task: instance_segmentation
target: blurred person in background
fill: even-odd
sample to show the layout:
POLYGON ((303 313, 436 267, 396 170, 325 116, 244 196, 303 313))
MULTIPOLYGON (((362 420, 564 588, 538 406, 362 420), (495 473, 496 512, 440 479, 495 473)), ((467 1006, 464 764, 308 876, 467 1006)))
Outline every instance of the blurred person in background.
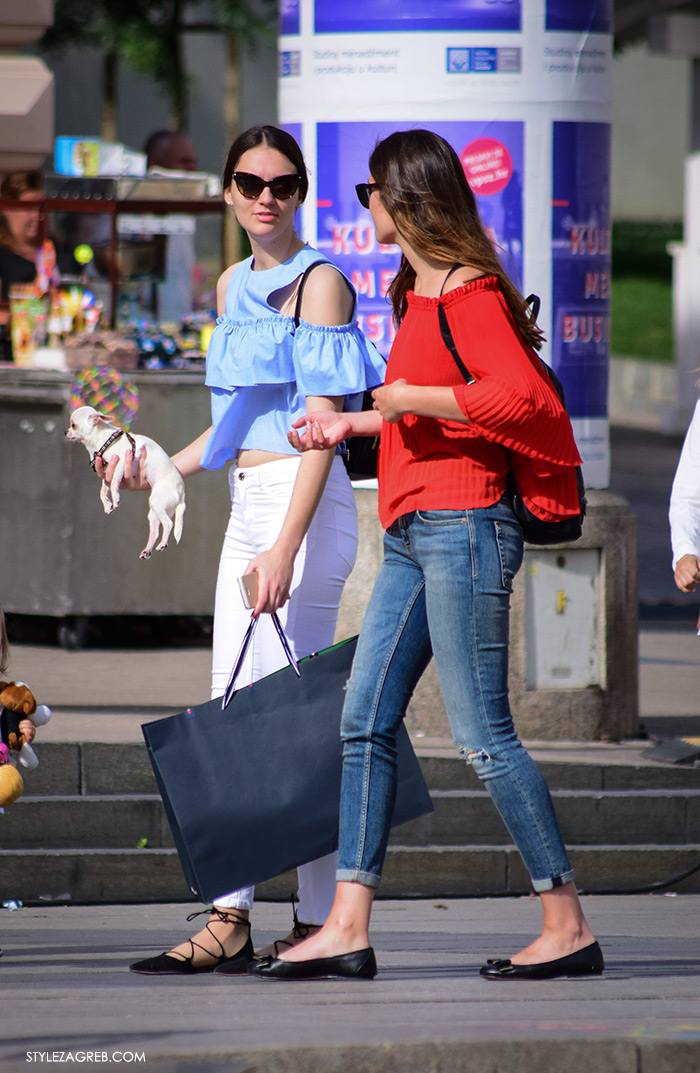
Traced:
MULTIPOLYGON (((196 262, 194 240, 195 222, 193 217, 180 216, 181 224, 187 230, 167 236, 165 255, 164 280, 157 284, 157 307, 159 320, 164 323, 177 323, 193 311, 193 285, 196 262)), ((143 150, 147 156, 147 169, 152 169, 188 172, 196 171, 198 163, 196 151, 190 140, 183 133, 159 129, 148 137, 143 150)))
POLYGON ((700 584, 700 402, 697 402, 685 439, 675 474, 670 498, 669 515, 672 549, 672 563, 675 585, 684 593, 693 593, 700 584))
POLYGON ((29 203, 39 201, 43 195, 43 182, 41 174, 36 171, 18 171, 7 174, 0 185, 0 199, 10 199, 28 202, 26 209, 13 209, 0 213, 0 360, 12 362, 9 326, 10 315, 9 304, 9 289, 15 284, 32 284, 37 275, 36 258, 40 243, 39 213, 37 208, 29 203))

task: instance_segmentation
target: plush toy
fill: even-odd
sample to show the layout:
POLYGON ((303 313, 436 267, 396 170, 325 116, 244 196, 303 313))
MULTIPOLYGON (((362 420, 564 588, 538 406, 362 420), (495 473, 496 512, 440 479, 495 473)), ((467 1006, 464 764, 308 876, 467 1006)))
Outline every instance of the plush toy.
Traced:
POLYGON ((5 762, 0 765, 0 811, 14 803, 21 795, 23 791, 23 781, 21 776, 17 770, 11 763, 5 762))
POLYGON ((14 753, 22 766, 31 770, 38 766, 38 759, 31 746, 26 740, 21 724, 27 718, 36 726, 46 725, 51 717, 50 709, 44 705, 37 705, 34 695, 23 682, 0 682, 0 807, 5 807, 13 803, 23 792, 23 781, 14 764, 14 753))

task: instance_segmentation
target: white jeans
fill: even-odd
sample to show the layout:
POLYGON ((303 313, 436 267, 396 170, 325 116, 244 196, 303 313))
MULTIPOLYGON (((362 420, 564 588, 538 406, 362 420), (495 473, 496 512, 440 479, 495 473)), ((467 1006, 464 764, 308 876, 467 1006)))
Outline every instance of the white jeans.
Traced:
MULTIPOLYGON (((229 474, 232 508, 221 557, 216 592, 213 642, 212 697, 222 696, 249 620, 251 612, 244 607, 237 581, 253 557, 271 547, 280 531, 288 508, 301 458, 292 457, 245 469, 232 467, 229 474)), ((296 659, 333 644, 339 605, 345 581, 354 566, 357 549, 357 514, 352 488, 340 456, 334 459, 325 490, 295 561, 290 598, 278 613, 296 659)), ((335 895, 337 852, 298 868, 299 921, 309 924, 325 923, 335 895)), ((242 686, 274 672, 286 664, 286 658, 269 616, 262 617, 238 678, 242 686)), ((255 888, 249 887, 214 899, 216 906, 252 909, 255 888)))

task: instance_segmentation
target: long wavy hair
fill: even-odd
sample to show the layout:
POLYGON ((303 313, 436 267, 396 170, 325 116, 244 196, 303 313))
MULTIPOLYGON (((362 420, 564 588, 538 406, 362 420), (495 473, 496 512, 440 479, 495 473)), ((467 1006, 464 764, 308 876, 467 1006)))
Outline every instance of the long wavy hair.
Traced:
POLYGON ((306 197, 308 190, 308 176, 302 152, 294 137, 282 129, 269 125, 256 125, 241 133, 232 144, 229 150, 223 172, 222 182, 225 191, 231 186, 233 173, 240 158, 246 151, 262 145, 275 149, 290 160, 300 178, 299 194, 301 203, 306 197))
MULTIPOLYGON (((29 192, 41 192, 43 187, 43 180, 40 172, 34 171, 20 171, 7 174, 0 185, 0 199, 19 199, 22 194, 29 192)), ((13 250, 15 245, 15 239, 8 225, 5 215, 0 212, 0 245, 13 250)))
MULTIPOLYGON (((455 264, 472 266, 482 274, 497 277, 503 294, 517 326, 526 342, 537 351, 545 338, 531 316, 529 307, 502 267, 495 248, 480 219, 475 199, 457 154, 443 138, 429 130, 417 129, 392 133, 377 144, 368 161, 372 180, 379 184, 379 196, 399 232, 415 250, 448 268, 455 264)), ((400 323, 407 310, 406 292, 415 286, 416 273, 403 255, 400 267, 388 291, 396 322, 400 323)))

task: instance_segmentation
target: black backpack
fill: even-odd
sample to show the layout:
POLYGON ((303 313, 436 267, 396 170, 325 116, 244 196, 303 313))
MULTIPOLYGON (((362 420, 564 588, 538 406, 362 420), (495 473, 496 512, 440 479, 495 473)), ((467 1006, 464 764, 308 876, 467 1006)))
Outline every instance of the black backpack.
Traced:
MULTIPOLYGON (((573 542, 581 537, 587 502, 581 466, 576 466, 576 475, 579 503, 579 513, 554 521, 544 521, 531 512, 518 492, 512 468, 508 476, 507 488, 512 500, 513 510, 522 527, 525 541, 534 545, 545 546, 573 542)), ((475 379, 463 362, 456 347, 443 306, 439 302, 438 313, 441 337, 467 383, 474 383, 475 379)), ((533 356, 554 387, 564 407, 568 412, 563 386, 553 369, 533 351, 533 356)), ((529 295, 526 301, 533 309, 532 317, 536 321, 540 306, 540 298, 536 295, 529 295)))

